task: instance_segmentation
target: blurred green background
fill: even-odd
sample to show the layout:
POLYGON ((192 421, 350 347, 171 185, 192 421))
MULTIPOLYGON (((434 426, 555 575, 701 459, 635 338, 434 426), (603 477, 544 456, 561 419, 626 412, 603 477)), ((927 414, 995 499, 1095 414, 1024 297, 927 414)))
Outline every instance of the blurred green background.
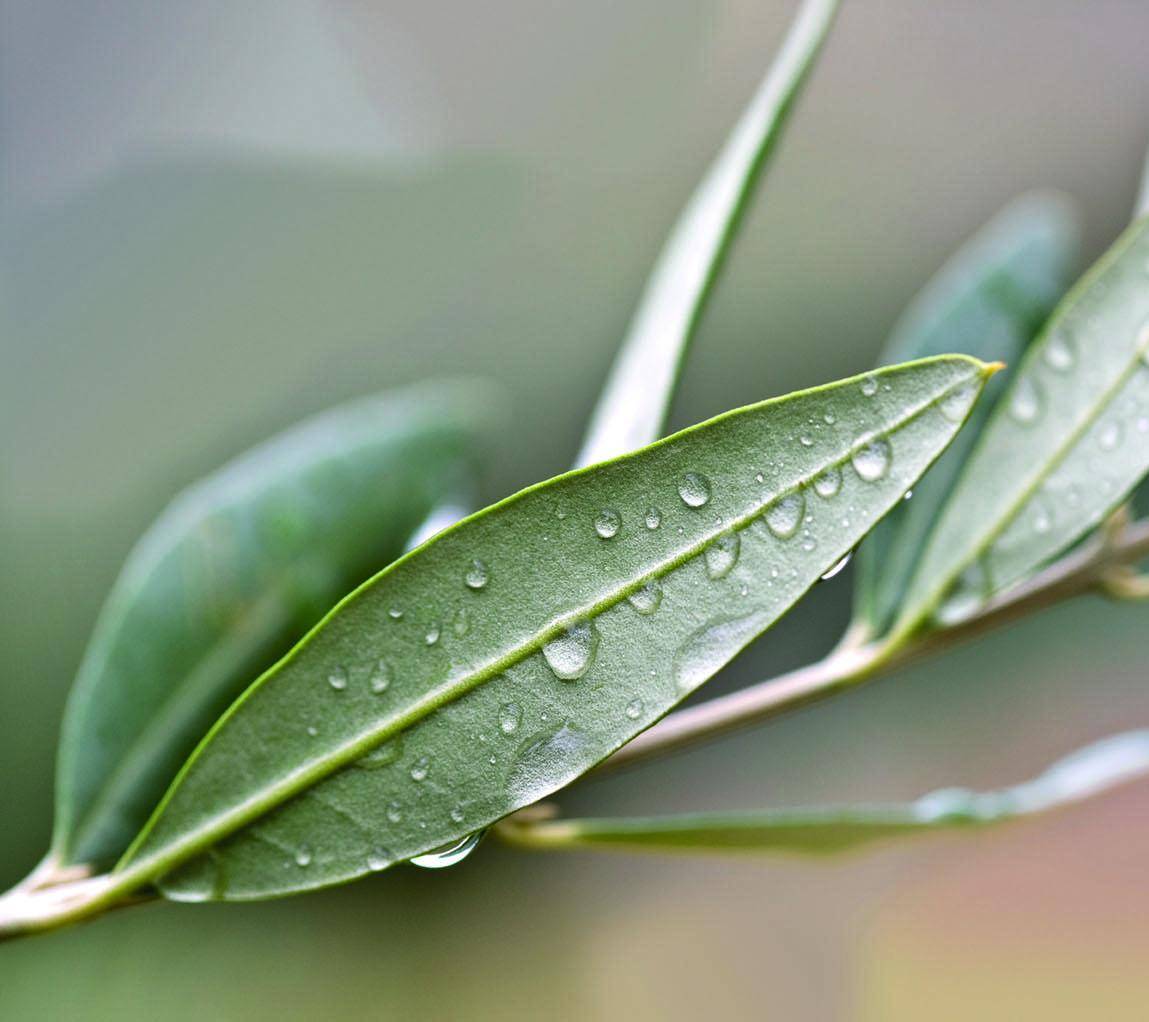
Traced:
MULTIPOLYGON (((0 158, 3 162, 0 439, 0 887, 19 879, 48 842, 55 737, 65 696, 95 614, 130 544, 176 489, 274 430, 344 398, 434 375, 484 375, 504 385, 512 418, 494 449, 483 493, 490 500, 565 468, 662 236, 770 59, 794 5, 773 0, 418 3, 409 0, 2 1, 0 158)), ((1149 789, 1143 784, 1046 820, 824 862, 524 855, 486 844, 461 866, 437 873, 405 868, 331 892, 254 906, 150 907, 0 949, 0 1017, 7 1019, 629 1018, 992 1019, 1142 1018, 1149 993, 1149 789)), ((1014 194, 1036 184, 1063 188, 1083 203, 1091 259, 1128 219, 1149 125, 1149 5, 1124 0, 849 0, 705 321, 673 419, 680 426, 737 405, 865 369, 903 304, 956 245, 1014 194)), ((568 812, 636 812, 905 797, 942 785, 1017 781, 1078 744, 1149 720, 1145 609, 1087 599, 822 706, 658 764, 579 787, 561 800, 568 812)), ((847 616, 850 580, 825 584, 709 689, 718 692, 813 658, 831 646, 847 616)))

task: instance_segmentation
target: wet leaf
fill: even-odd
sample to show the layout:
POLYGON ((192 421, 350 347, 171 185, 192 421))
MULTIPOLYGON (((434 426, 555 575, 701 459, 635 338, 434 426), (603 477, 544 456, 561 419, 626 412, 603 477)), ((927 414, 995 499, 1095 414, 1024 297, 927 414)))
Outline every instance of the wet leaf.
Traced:
POLYGON ((937 522, 915 572, 896 629, 905 634, 932 613, 945 622, 957 621, 975 610, 991 595, 1023 579, 1100 523, 1124 499, 1149 468, 1149 218, 1134 224, 1070 292, 1026 355, 1008 389, 996 407, 937 522))
POLYGON ((340 603, 290 654, 252 686, 210 732, 119 869, 147 880, 162 875, 163 892, 176 899, 253 899, 337 883, 451 843, 570 782, 669 710, 773 623, 894 504, 955 434, 991 369, 965 357, 948 357, 898 367, 731 412, 628 456, 544 482, 471 517, 395 563, 340 603))
POLYGON ((576 464, 582 466, 611 458, 650 443, 661 434, 683 360, 757 182, 769 160, 793 104, 827 34, 837 8, 837 0, 806 0, 767 76, 677 222, 655 266, 591 422, 576 464))
POLYGON ((100 616, 68 703, 61 740, 54 854, 61 863, 114 863, 141 827, 184 760, 220 713, 340 596, 401 553, 404 542, 435 502, 468 483, 471 450, 486 413, 473 385, 426 386, 363 400, 326 412, 257 447, 177 497, 133 549, 100 616))
MULTIPOLYGON (((885 364, 954 351, 989 360, 998 358, 1011 366, 1041 327, 1068 286, 1078 247, 1078 229, 1073 211, 1064 197, 1049 193, 1031 193, 1010 204, 964 245, 914 300, 892 334, 880 359, 885 364)), ((1008 370, 992 380, 963 430, 939 460, 914 487, 912 499, 894 508, 862 544, 856 562, 856 620, 871 634, 881 634, 892 622, 930 531, 1009 375, 1008 370)))
POLYGON ((1149 731, 1141 730, 1109 737, 1063 758, 1033 780, 997 791, 977 792, 961 788, 940 789, 910 803, 796 808, 722 814, 687 814, 663 817, 550 820, 511 819, 499 825, 498 832, 509 843, 535 850, 614 850, 636 852, 830 854, 853 850, 882 840, 983 827, 1064 807, 1149 775, 1149 731))

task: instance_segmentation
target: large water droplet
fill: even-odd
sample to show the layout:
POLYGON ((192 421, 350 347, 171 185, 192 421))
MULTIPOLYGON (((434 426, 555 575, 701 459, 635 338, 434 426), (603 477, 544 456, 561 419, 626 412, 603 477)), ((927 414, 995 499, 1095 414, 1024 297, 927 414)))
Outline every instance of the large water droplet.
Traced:
POLYGON ((680 647, 675 656, 673 670, 675 684, 679 692, 684 694, 692 691, 707 680, 729 661, 736 653, 760 633, 769 624, 772 615, 769 611, 759 610, 745 616, 721 619, 708 624, 691 635, 680 647))
POLYGON ((338 666, 331 670, 328 676, 328 683, 335 691, 342 691, 346 689, 348 684, 348 673, 345 667, 338 666))
POLYGON ((612 539, 618 532, 621 525, 621 516, 616 510, 607 508, 602 510, 595 519, 594 526, 596 533, 603 539, 612 539))
POLYGON ((852 453, 851 463, 859 478, 866 482, 874 482, 880 480, 888 473, 892 458, 892 454, 888 442, 882 439, 877 439, 852 453))
POLYGON ((945 418, 953 422, 960 422, 964 419, 979 393, 979 387, 973 383, 967 383, 947 393, 939 402, 940 410, 945 418))
POLYGON ((470 855, 480 842, 485 832, 480 830, 458 841, 441 847, 419 856, 413 857, 410 861, 412 865, 427 869, 439 869, 453 866, 470 855))
POLYGON ((660 583, 656 580, 652 580, 631 594, 627 598, 629 603, 639 613, 645 615, 651 615, 657 610, 661 602, 663 593, 660 583))
POLYGON ((586 767, 583 754, 586 744, 586 737, 569 723, 553 731, 533 736, 523 742, 513 758, 507 778, 507 791, 512 806, 523 806, 536 801, 581 773, 586 767))
POLYGON ((373 693, 380 694, 386 691, 390 686, 392 678, 392 673, 390 668, 385 660, 379 659, 370 681, 370 688, 373 693))
POLYGON ((474 559, 464 574, 464 582, 467 587, 476 591, 483 589, 487 584, 489 580, 489 570, 486 564, 480 559, 474 559))
POLYGON ((1041 407, 1041 398, 1036 386, 1030 377, 1026 376, 1018 380, 1009 401, 1009 414, 1017 422, 1027 425, 1035 421, 1040 413, 1041 407))
POLYGON ((430 764, 430 759, 426 756, 420 756, 410 768, 410 775, 412 779, 417 782, 421 782, 425 780, 429 774, 430 764))
POLYGON ((1065 372, 1072 368, 1074 361, 1074 353, 1067 338, 1062 333, 1056 332, 1050 336, 1045 345, 1043 355, 1047 364, 1056 371, 1065 372))
POLYGON ((599 638, 597 630, 592 622, 585 622, 574 626, 544 645, 542 651, 547 664, 558 679, 565 681, 574 681, 582 677, 590 667, 597 649, 599 638))
POLYGON ((816 477, 813 484, 814 490, 820 497, 828 499, 833 497, 839 492, 842 480, 841 471, 835 466, 830 466, 816 477))
POLYGON ((852 557, 852 551, 849 551, 837 562, 819 577, 821 581, 827 581, 833 578, 846 568, 852 557))
POLYGON ((689 507, 698 508, 707 504, 711 497, 711 487, 709 482, 703 475, 693 472, 688 472, 682 476, 677 485, 678 492, 683 502, 689 507))
POLYGON ((704 556, 707 574, 710 579, 716 580, 722 578, 730 572, 737 562, 740 550, 740 538, 737 533, 732 533, 720 537, 705 549, 704 556))
POLYGON ((764 514, 764 520, 770 532, 778 538, 787 539, 795 534, 805 512, 805 499, 800 490, 783 497, 771 505, 764 514))
POLYGON ((628 702, 625 709, 625 714, 628 719, 632 720, 636 720, 640 718, 644 710, 644 703, 642 699, 636 697, 628 702))
POLYGON ((499 725, 502 732, 509 735, 515 733, 521 724, 522 716, 522 709, 516 702, 509 702, 501 705, 499 716, 499 725))

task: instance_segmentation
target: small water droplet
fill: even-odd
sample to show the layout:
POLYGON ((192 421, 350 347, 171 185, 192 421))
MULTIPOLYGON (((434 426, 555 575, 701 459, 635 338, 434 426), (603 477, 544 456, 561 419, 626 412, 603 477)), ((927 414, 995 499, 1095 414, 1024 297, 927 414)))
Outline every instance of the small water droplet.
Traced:
POLYGON ((761 471, 755 474, 755 481, 760 484, 764 483, 764 475, 761 471))
POLYGON ((804 552, 812 552, 817 546, 816 540, 811 537, 808 537, 802 542, 801 547, 804 552))
POLYGON ((1105 424, 1100 431, 1098 435, 1098 445, 1104 451, 1113 451, 1119 446, 1122 438, 1122 429, 1119 422, 1114 421, 1105 424))
POLYGON ((966 416, 977 397, 979 392, 978 386, 973 383, 967 383, 950 391, 942 397, 939 403, 940 410, 945 418, 952 422, 961 422, 966 416))
POLYGON ((486 564, 480 559, 474 559, 464 574, 464 583, 470 589, 477 591, 483 589, 489 581, 489 570, 486 564))
POLYGON ((400 823, 403 818, 401 803, 393 801, 388 804, 386 814, 388 821, 394 824, 400 823))
POLYGON ((802 434, 799 438, 800 444, 805 447, 809 447, 813 445, 814 441, 812 437, 807 434, 802 434))
POLYGON ((621 524, 621 515, 615 510, 607 508, 602 510, 595 519, 594 526, 596 532, 603 540, 613 538, 619 531, 621 524))
POLYGON ((588 670, 593 660, 599 640, 598 632, 592 622, 585 622, 574 626, 544 645, 542 651, 547 664, 558 679, 565 681, 575 681, 582 677, 588 670))
POLYGON ((370 681, 370 688, 373 693, 380 694, 386 691, 390 686, 392 677, 390 668, 384 659, 380 659, 377 664, 370 681))
POLYGON ((913 490, 909 489, 903 494, 902 501, 909 502, 913 497, 913 490))
POLYGON ((689 507, 698 508, 707 504, 711 497, 711 489, 709 481, 699 473, 689 472, 682 476, 677 485, 678 492, 683 502, 689 507))
POLYGON ((453 866, 467 857, 481 841, 484 831, 478 831, 460 840, 419 856, 413 857, 410 861, 412 865, 427 869, 438 869, 453 866))
POLYGON ((764 514, 764 519, 769 530, 774 536, 786 540, 795 534, 802 519, 805 509, 805 498, 799 491, 784 496, 769 507, 764 514))
POLYGON ((849 551, 837 562, 819 577, 821 581, 827 581, 833 578, 845 569, 852 557, 852 551, 849 551))
POLYGON ((632 720, 636 720, 641 717, 644 709, 644 701, 640 698, 634 698, 627 703, 625 710, 626 717, 632 720))
POLYGON ((740 536, 736 533, 732 533, 720 537, 705 549, 704 556, 707 574, 710 579, 715 580, 722 578, 730 572, 737 562, 740 550, 740 536))
POLYGON ((465 813, 461 806, 457 806, 451 810, 450 817, 453 822, 460 824, 465 820, 465 813))
POLYGON ((852 453, 851 462, 855 472, 865 482, 874 482, 880 480, 888 473, 892 458, 890 446, 885 440, 877 439, 852 453))
POLYGON ((655 530, 660 527, 662 519, 662 511, 656 507, 652 506, 647 509, 645 514, 644 521, 646 528, 650 530, 655 530))
POLYGON ((367 864, 369 869, 374 872, 381 871, 391 864, 392 860, 392 855, 387 849, 377 846, 371 850, 367 858, 367 864))
POLYGON ((842 480, 841 472, 835 465, 826 469, 815 478, 813 485, 815 491, 820 497, 828 499, 833 497, 839 492, 842 480))
POLYGON ((348 684, 348 674, 346 668, 339 666, 331 671, 328 676, 328 683, 335 691, 342 691, 346 689, 348 684))
POLYGON ((399 759, 403 751, 403 740, 401 735, 379 745, 355 761, 355 765, 363 769, 374 770, 388 766, 399 759))
POLYGON ((440 627, 438 623, 433 623, 429 626, 425 636, 425 643, 429 646, 433 646, 439 641, 441 633, 440 627))
POLYGON ((393 607, 387 612, 390 618, 397 621, 403 618, 403 612, 401 609, 393 607))
POLYGON ((1009 412, 1012 418, 1019 423, 1027 425, 1035 421, 1041 410, 1041 397, 1031 378, 1022 376, 1017 382, 1009 401, 1009 412))
POLYGON ((1051 335, 1045 345, 1043 353, 1046 363, 1057 372, 1067 372, 1074 364, 1074 352, 1068 340, 1062 333, 1056 332, 1051 335))
POLYGON ((421 756, 415 761, 410 770, 410 775, 413 780, 417 782, 421 782, 425 780, 429 774, 430 762, 428 756, 421 756))
POLYGON ((462 637, 468 634, 470 630, 471 621, 469 612, 466 607, 460 607, 456 612, 453 619, 452 626, 455 635, 462 637))
POLYGON ((834 425, 837 420, 835 415, 831 412, 826 412, 823 416, 823 421, 828 425, 834 425))
POLYGON ((627 598, 629 603, 639 613, 645 615, 651 615, 657 610, 661 602, 663 593, 661 586, 657 580, 651 580, 641 588, 630 594, 627 598))
POLYGON ((299 846, 294 855, 294 859, 296 864, 301 867, 307 867, 313 860, 313 853, 309 845, 304 844, 299 846))
POLYGON ((316 737, 318 734, 318 729, 314 726, 308 726, 306 730, 308 735, 311 737, 316 737))
POLYGON ((862 394, 867 397, 873 396, 877 393, 878 387, 878 381, 872 377, 867 377, 862 381, 861 388, 862 394))
POLYGON ((499 725, 502 732, 509 735, 515 733, 521 724, 522 716, 521 706, 514 702, 509 702, 502 705, 499 716, 499 725))

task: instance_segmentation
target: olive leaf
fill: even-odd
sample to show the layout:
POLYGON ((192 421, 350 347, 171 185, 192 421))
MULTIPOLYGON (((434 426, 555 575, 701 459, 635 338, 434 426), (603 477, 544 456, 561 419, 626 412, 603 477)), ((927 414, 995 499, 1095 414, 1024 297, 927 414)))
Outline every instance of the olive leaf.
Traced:
POLYGON ((582 466, 609 459, 652 442, 661 433, 685 355, 756 184, 768 162, 794 102, 825 39, 838 5, 838 0, 805 0, 772 67, 678 220, 656 264, 588 428, 576 464, 582 466))
POLYGON ((120 884, 157 879, 169 898, 262 898, 344 881, 452 842, 561 787, 597 763, 693 691, 778 618, 900 498, 955 434, 994 367, 955 355, 918 362, 733 411, 628 456, 541 483, 471 517, 401 559, 345 599, 287 656, 253 685, 207 735, 119 867, 120 884))
POLYGON ((1068 294, 1037 341, 1031 346, 1005 394, 996 407, 933 530, 911 581, 894 631, 905 635, 932 613, 948 622, 971 613, 993 594, 1022 579, 1088 532, 1119 506, 1149 468, 1149 224, 1149 217, 1134 224, 1068 294))
POLYGON ((407 537, 436 502, 468 483, 475 436, 488 418, 488 404, 472 384, 423 386, 362 400, 324 413, 255 448, 178 496, 133 549, 102 611, 67 705, 60 748, 53 856, 58 864, 115 862, 138 831, 192 749, 218 715, 344 593, 399 555, 407 537))
POLYGON ((1149 774, 1149 729, 1113 735, 1064 757, 1034 779, 996 791, 977 792, 962 788, 940 789, 907 804, 873 804, 799 808, 723 814, 683 814, 663 817, 535 820, 514 817, 498 825, 496 833, 509 843, 534 850, 571 850, 586 849, 684 853, 735 852, 829 854, 852 850, 883 840, 957 830, 970 830, 1065 807, 1149 774))
MULTIPOLYGON (((953 351, 1012 364, 1042 326, 1069 284, 1078 245, 1078 229, 1074 211, 1064 196, 1040 192, 1024 195, 1006 207, 959 250, 908 307, 885 346, 880 362, 891 363, 953 351)), ((881 634, 893 620, 931 528, 1009 375, 1004 373, 992 380, 962 432, 914 488, 913 500, 894 508, 862 543, 856 562, 856 624, 872 635, 881 634)))

